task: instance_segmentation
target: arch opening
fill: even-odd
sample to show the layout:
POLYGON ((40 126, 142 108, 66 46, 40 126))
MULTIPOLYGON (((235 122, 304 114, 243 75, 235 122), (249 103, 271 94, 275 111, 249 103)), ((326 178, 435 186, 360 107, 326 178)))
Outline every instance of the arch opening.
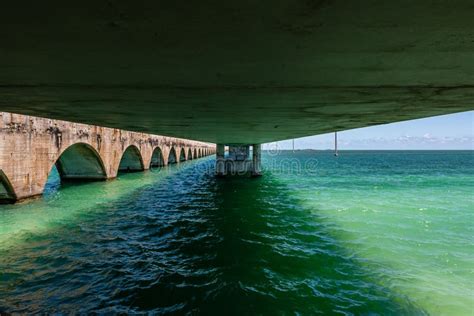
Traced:
POLYGON ((182 162, 186 161, 186 156, 184 148, 181 148, 179 161, 182 162))
POLYGON ((107 178, 106 170, 99 154, 93 147, 85 143, 76 143, 66 148, 52 166, 48 174, 47 179, 43 187, 42 193, 46 195, 54 193, 60 188, 63 183, 97 181, 106 180, 107 178))
POLYGON ((194 148, 194 156, 193 154, 194 159, 200 158, 198 156, 197 150, 198 149, 194 148))
POLYGON ((10 203, 14 203, 16 200, 16 196, 14 192, 13 188, 10 182, 7 177, 1 169, 0 172, 0 204, 10 203))
POLYGON ((119 172, 135 172, 142 171, 144 170, 144 166, 140 151, 139 150, 136 146, 132 145, 130 145, 125 151, 122 156, 119 166, 119 172))
POLYGON ((152 155, 150 164, 150 168, 154 168, 163 167, 164 165, 164 160, 162 152, 160 148, 158 147, 156 148, 155 148, 152 155))
POLYGON ((199 157, 202 157, 202 150, 203 149, 199 148, 199 157))
POLYGON ((169 153, 168 160, 168 164, 173 164, 177 163, 176 151, 175 151, 174 147, 172 147, 169 153))
POLYGON ((58 172, 61 180, 103 180, 107 178, 106 172, 101 158, 96 150, 90 145, 83 143, 78 143, 70 146, 62 153, 55 163, 58 172))
POLYGON ((188 150, 188 160, 190 160, 194 159, 192 152, 192 150, 190 147, 188 150))

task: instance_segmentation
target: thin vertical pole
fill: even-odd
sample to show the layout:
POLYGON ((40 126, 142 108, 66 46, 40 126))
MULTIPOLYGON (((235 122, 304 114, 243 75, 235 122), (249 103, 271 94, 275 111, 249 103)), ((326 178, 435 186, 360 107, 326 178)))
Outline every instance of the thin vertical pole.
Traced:
POLYGON ((292 143, 292 147, 294 153, 295 151, 295 142, 293 138, 292 143))
POLYGON ((338 156, 338 143, 337 132, 335 132, 335 151, 334 155, 337 156, 338 156))

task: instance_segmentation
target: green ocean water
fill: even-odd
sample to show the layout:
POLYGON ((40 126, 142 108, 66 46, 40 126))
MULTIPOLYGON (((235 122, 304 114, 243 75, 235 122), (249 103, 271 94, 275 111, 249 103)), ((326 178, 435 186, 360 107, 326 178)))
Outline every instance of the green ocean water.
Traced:
POLYGON ((474 315, 474 151, 343 151, 337 159, 329 152, 301 151, 283 153, 264 152, 264 177, 215 179, 213 158, 202 159, 148 172, 121 175, 114 181, 60 186, 57 175, 52 176, 43 198, 25 203, 0 206, 0 312, 19 313, 49 312, 187 314, 246 315, 382 314, 425 315, 474 315))

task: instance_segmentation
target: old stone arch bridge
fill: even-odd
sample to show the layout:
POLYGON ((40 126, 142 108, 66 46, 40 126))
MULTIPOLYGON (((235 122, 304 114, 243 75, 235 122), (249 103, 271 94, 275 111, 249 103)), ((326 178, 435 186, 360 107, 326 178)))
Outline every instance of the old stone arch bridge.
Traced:
POLYGON ((140 171, 207 156, 216 153, 214 144, 127 131, 116 129, 29 116, 0 112, 0 201, 15 201, 35 196, 42 194, 49 175, 55 164, 62 180, 105 180, 115 178, 119 171, 140 171))

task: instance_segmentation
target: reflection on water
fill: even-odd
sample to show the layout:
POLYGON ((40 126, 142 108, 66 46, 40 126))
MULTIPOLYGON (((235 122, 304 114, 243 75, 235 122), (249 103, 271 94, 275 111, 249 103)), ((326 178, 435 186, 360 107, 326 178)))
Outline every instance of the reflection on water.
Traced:
MULTIPOLYGON (((267 171, 264 177, 256 179, 241 178, 217 179, 212 175, 213 159, 186 162, 180 170, 173 167, 161 172, 147 172, 122 175, 115 181, 59 186, 57 180, 49 182, 45 198, 24 204, 0 207, 0 308, 10 312, 61 311, 135 312, 152 311, 163 313, 294 314, 334 313, 351 314, 470 314, 473 304, 472 193, 474 162, 470 152, 442 153, 343 153, 335 160, 331 154, 318 153, 318 170, 291 172, 267 171)), ((283 154, 272 159, 296 159, 303 167, 308 159, 314 159, 314 153, 283 154)))

